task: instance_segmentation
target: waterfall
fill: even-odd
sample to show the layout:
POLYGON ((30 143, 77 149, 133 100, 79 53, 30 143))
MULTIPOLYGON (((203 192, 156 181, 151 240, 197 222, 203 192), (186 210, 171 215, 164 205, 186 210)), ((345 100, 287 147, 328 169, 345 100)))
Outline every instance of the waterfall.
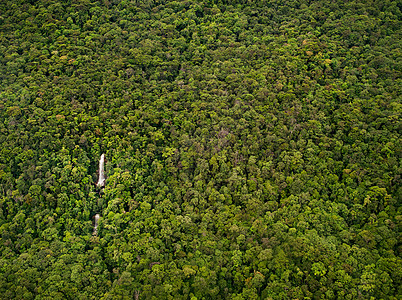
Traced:
POLYGON ((97 186, 102 187, 105 185, 104 168, 104 164, 105 156, 106 155, 102 154, 99 163, 99 180, 98 178, 97 186))
POLYGON ((100 215, 98 214, 97 213, 94 217, 95 221, 94 226, 93 235, 97 235, 97 232, 98 222, 100 218, 100 215))

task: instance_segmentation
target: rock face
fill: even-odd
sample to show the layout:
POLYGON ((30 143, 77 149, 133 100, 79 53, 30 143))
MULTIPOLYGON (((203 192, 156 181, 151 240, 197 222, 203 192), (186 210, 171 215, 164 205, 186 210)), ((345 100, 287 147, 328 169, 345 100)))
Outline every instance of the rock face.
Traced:
POLYGON ((98 187, 103 187, 105 184, 104 167, 105 156, 106 155, 102 154, 99 163, 99 178, 97 184, 98 187))
POLYGON ((100 218, 100 215, 98 214, 97 213, 94 217, 95 220, 94 225, 93 235, 97 235, 97 232, 98 222, 100 218))

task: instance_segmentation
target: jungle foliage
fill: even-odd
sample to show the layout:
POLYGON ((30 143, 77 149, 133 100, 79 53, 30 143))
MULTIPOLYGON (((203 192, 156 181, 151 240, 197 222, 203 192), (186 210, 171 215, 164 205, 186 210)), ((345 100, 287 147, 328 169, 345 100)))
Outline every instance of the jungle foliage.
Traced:
POLYGON ((0 3, 0 298, 11 299, 398 299, 402 296, 401 215, 401 2, 386 0, 349 1, 267 0, 177 0, 13 0, 0 3), (98 160, 103 152, 106 157, 106 184, 104 190, 96 187, 98 160), (94 215, 100 213, 97 235, 93 235, 94 215))

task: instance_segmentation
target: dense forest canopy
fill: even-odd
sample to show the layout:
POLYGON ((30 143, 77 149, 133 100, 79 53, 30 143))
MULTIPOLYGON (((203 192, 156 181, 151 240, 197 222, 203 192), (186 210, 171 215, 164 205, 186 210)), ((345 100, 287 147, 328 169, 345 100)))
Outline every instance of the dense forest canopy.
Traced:
POLYGON ((349 1, 267 0, 101 0, 0 0, 0 299, 379 299, 399 299, 402 295, 401 218, 401 18, 402 2, 386 0, 349 1), (97 186, 99 158, 105 153, 105 187, 97 186))

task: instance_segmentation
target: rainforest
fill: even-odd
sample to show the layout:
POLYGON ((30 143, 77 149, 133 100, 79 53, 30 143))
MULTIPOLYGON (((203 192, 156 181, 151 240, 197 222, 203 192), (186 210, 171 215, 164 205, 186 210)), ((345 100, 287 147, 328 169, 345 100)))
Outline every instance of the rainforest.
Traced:
POLYGON ((382 0, 259 0, 2 0, 0 4, 0 299, 402 299, 401 135, 402 1, 382 0))

